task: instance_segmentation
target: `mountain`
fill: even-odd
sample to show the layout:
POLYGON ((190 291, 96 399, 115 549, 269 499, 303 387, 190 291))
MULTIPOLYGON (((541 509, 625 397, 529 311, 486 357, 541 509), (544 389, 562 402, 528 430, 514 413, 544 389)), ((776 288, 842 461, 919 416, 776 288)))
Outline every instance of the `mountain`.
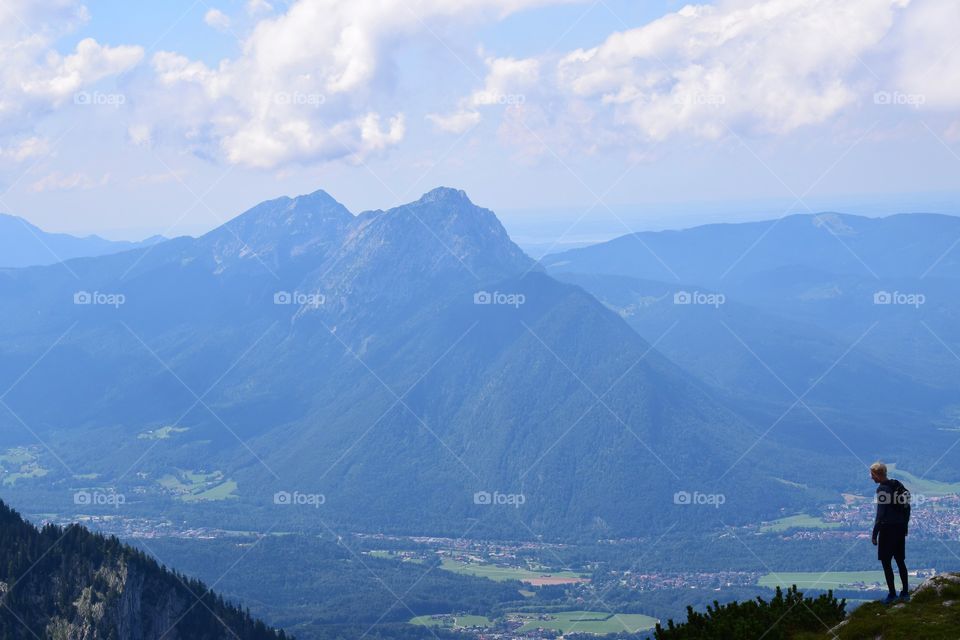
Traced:
MULTIPOLYGON (((799 449, 843 453, 847 445, 863 455, 887 456, 887 452, 874 451, 879 440, 908 467, 933 454, 935 458, 955 440, 954 432, 943 429, 956 406, 957 384, 950 372, 956 365, 942 359, 939 368, 928 362, 920 367, 908 367, 895 349, 873 339, 887 331, 909 336, 908 325, 892 329, 890 315, 881 316, 870 306, 860 312, 856 335, 847 335, 835 328, 843 314, 831 313, 822 324, 772 304, 760 306, 743 302, 734 296, 717 305, 675 304, 674 296, 681 291, 718 295, 701 287, 643 280, 623 276, 559 273, 556 278, 584 287, 672 360, 713 388, 742 413, 763 424, 776 426, 771 435, 799 449), (802 406, 790 410, 800 395, 812 411, 802 406), (854 346, 856 339, 870 328, 868 335, 854 346), (841 435, 835 439, 828 428, 841 435)), ((912 333, 928 333, 915 317, 938 326, 945 320, 914 309, 912 333)), ((935 354, 934 344, 926 347, 935 354)), ((867 290, 860 297, 872 296, 867 290)))
POLYGON ((875 277, 960 277, 960 251, 956 245, 960 235, 960 217, 935 214, 905 214, 874 218, 835 213, 788 215, 782 219, 736 224, 711 224, 678 231, 642 232, 619 237, 608 242, 546 256, 541 262, 548 270, 583 273, 606 273, 659 281, 693 283, 720 290, 729 283, 757 274, 787 267, 803 267, 831 273, 875 277))
POLYGON ((770 436, 803 449, 847 451, 862 458, 895 458, 908 467, 929 469, 932 461, 940 461, 936 474, 957 478, 959 460, 950 456, 960 418, 958 371, 960 301, 958 297, 960 218, 918 213, 871 219, 830 213, 755 223, 705 226, 681 231, 636 234, 584 249, 549 256, 540 261, 554 277, 583 286, 680 366, 728 399, 740 412, 771 426, 770 436))
POLYGON ((111 638, 137 640, 181 639, 200 640, 226 639, 267 640, 287 637, 283 632, 276 633, 216 595, 201 583, 168 570, 143 553, 122 544, 116 539, 96 535, 77 525, 62 529, 51 525, 38 530, 0 501, 0 589, 4 605, 0 611, 0 637, 9 639, 44 638, 58 639, 87 638, 111 638))
POLYGON ((75 492, 125 495, 124 509, 131 514, 181 513, 202 521, 244 528, 263 526, 342 527, 456 535, 609 536, 755 519, 824 498, 829 487, 856 482, 855 470, 841 468, 808 480, 808 467, 762 436, 763 426, 744 419, 693 377, 669 361, 614 313, 580 288, 547 277, 509 238, 493 212, 474 205, 462 191, 440 187, 401 207, 352 215, 324 192, 266 202, 200 238, 181 238, 142 250, 71 261, 71 269, 35 268, 0 273, 0 378, 9 412, 0 412, 0 444, 34 460, 4 480, 51 512, 72 509, 75 492))
POLYGON ((0 268, 15 268, 39 265, 49 265, 79 257, 104 255, 152 245, 166 240, 158 235, 141 242, 111 241, 94 235, 83 237, 77 237, 65 234, 45 232, 21 218, 5 214, 0 214, 0 268))

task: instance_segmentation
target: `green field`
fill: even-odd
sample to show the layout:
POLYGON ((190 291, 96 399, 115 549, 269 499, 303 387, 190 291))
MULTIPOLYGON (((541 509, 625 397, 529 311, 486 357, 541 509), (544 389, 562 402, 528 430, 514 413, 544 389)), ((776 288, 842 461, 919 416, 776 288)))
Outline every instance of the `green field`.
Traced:
POLYGON ((172 438, 175 434, 187 432, 190 429, 181 427, 167 426, 159 429, 147 431, 138 435, 138 439, 147 440, 164 440, 172 438))
POLYGON ((220 501, 237 498, 236 492, 238 488, 237 482, 225 478, 221 471, 208 472, 202 472, 178 470, 176 474, 168 474, 157 480, 161 487, 175 495, 176 499, 190 503, 209 501, 220 501))
MULTIPOLYGON (((578 632, 598 635, 627 632, 633 633, 654 628, 657 622, 655 618, 638 614, 613 614, 606 612, 570 611, 545 614, 521 613, 506 614, 509 620, 522 622, 523 626, 518 629, 516 633, 526 633, 540 628, 555 630, 565 633, 578 632)), ((486 617, 466 615, 458 616, 451 615, 438 618, 430 616, 420 616, 412 619, 409 623, 424 626, 436 626, 452 629, 468 627, 490 627, 494 623, 486 617)))
POLYGON ((404 562, 416 563, 417 564, 422 564, 423 560, 418 558, 404 557, 397 552, 385 550, 373 550, 365 553, 373 557, 388 559, 398 559, 404 562))
POLYGON ((589 577, 584 575, 569 571, 552 572, 548 571, 539 572, 526 569, 485 564, 464 563, 444 558, 441 568, 456 573, 486 578, 496 581, 507 581, 511 580, 526 581, 535 580, 547 576, 556 578, 575 579, 589 577))
POLYGON ((19 480, 40 478, 45 476, 50 472, 40 465, 38 455, 30 449, 23 447, 11 448, 0 457, 0 474, 3 486, 14 486, 19 480))
POLYGON ((434 619, 431 615, 414 617, 409 623, 422 626, 436 626, 453 629, 455 628, 476 627, 488 627, 492 625, 492 621, 483 616, 469 615, 444 616, 442 619, 434 619))
POLYGON ((186 495, 181 496, 181 500, 185 502, 220 501, 237 498, 236 492, 238 488, 238 484, 232 480, 228 480, 199 493, 186 495))
POLYGON ((5 464, 16 465, 28 463, 36 460, 36 455, 28 449, 23 447, 18 447, 9 449, 2 455, 0 455, 0 464, 5 464))
POLYGON ((604 634, 628 632, 633 633, 654 628, 657 623, 657 619, 642 614, 612 614, 605 612, 571 611, 545 614, 546 620, 537 619, 537 614, 514 614, 507 616, 512 619, 523 620, 529 620, 518 631, 523 633, 541 628, 557 630, 563 633, 577 632, 595 634, 604 634))
POLYGON ((905 470, 897 468, 895 464, 888 464, 888 475, 902 481, 908 488, 914 496, 923 495, 927 497, 935 497, 953 495, 960 493, 960 483, 948 483, 924 478, 922 479, 905 470))
POLYGON ((775 574, 771 573, 761 577, 757 584, 764 587, 773 588, 777 586, 785 588, 795 585, 800 589, 818 589, 822 590, 843 588, 854 590, 863 588, 859 583, 869 586, 875 584, 885 584, 882 571, 825 572, 782 572, 775 574))
POLYGON ((767 532, 776 533, 785 531, 793 528, 810 529, 830 529, 839 528, 842 524, 833 522, 827 522, 818 517, 805 514, 796 514, 765 523, 761 527, 761 532, 767 532))

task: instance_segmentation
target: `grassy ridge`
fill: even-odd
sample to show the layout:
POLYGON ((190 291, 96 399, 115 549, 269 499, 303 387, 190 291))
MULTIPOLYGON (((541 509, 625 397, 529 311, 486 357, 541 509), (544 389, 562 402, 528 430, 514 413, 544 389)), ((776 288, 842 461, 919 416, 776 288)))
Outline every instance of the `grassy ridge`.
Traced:
POLYGON ((872 602, 859 607, 839 626, 830 633, 798 635, 796 640, 821 640, 825 638, 835 638, 839 640, 856 640, 880 638, 884 640, 955 640, 960 637, 960 577, 956 574, 946 574, 930 579, 914 592, 911 602, 886 606, 878 602, 872 602))

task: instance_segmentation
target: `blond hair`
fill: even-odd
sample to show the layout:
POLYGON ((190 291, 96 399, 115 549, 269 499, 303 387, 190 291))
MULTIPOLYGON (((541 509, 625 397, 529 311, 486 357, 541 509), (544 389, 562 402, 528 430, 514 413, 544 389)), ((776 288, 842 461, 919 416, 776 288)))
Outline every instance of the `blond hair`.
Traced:
POLYGON ((871 472, 875 473, 878 477, 885 478, 887 477, 887 465, 880 461, 873 463, 870 467, 871 472))

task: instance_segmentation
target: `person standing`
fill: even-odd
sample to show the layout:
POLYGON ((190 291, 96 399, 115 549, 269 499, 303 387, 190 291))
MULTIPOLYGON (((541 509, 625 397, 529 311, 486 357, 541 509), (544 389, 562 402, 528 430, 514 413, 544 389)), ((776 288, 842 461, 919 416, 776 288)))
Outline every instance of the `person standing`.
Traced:
POLYGON ((872 543, 878 547, 878 558, 882 565, 889 593, 884 603, 889 604, 899 600, 908 601, 910 597, 908 586, 908 572, 905 562, 905 545, 911 512, 911 497, 909 492, 899 480, 887 478, 887 466, 881 462, 877 462, 870 466, 871 479, 877 484, 876 494, 877 510, 872 536, 872 543), (895 587, 895 578, 891 561, 896 559, 902 588, 899 598, 895 587))

